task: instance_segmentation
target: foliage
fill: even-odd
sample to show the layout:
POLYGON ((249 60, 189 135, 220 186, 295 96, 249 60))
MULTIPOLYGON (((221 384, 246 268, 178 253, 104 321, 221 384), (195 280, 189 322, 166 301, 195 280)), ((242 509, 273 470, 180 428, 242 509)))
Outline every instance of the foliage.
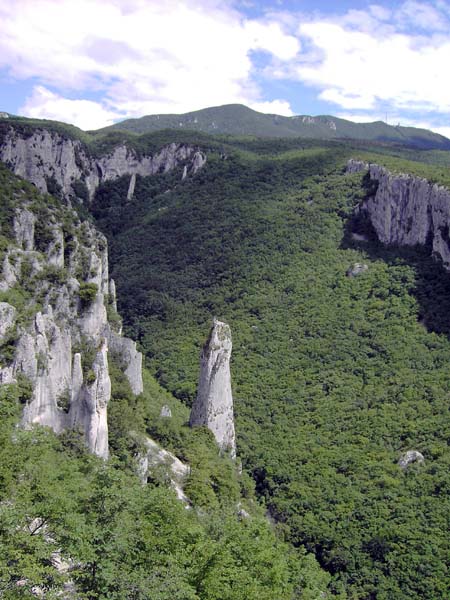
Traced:
MULTIPOLYGON (((350 233, 352 209, 366 194, 361 175, 346 175, 343 167, 355 150, 347 146, 303 144, 303 148, 260 141, 240 140, 226 158, 213 151, 206 165, 195 177, 174 188, 162 175, 150 180, 138 179, 132 203, 126 207, 100 193, 94 204, 99 225, 109 236, 111 260, 119 294, 119 306, 129 332, 141 341, 151 370, 161 384, 189 407, 196 392, 199 351, 213 315, 225 319, 232 327, 234 346, 232 367, 239 454, 255 482, 257 494, 290 542, 313 552, 332 577, 330 591, 352 598, 434 599, 445 595, 449 546, 445 532, 448 515, 448 396, 450 392, 446 366, 450 360, 448 282, 442 268, 421 249, 383 249, 374 242, 353 242, 350 233), (396 464, 402 452, 414 448, 425 454, 425 464, 402 471, 396 464), (344 274, 354 262, 368 263, 368 273, 354 279, 344 274)), ((181 433, 156 418, 149 426, 166 443, 180 449, 186 444, 181 433)), ((196 488, 206 478, 200 471, 192 489, 199 504, 218 505, 210 487, 196 488)), ((401 160, 393 156, 388 164, 401 166, 401 160)), ((384 156, 371 150, 372 159, 384 156)))
POLYGON ((78 294, 81 301, 83 307, 87 307, 91 305, 94 301, 96 297, 98 292, 98 288, 97 284, 93 283, 81 282, 79 288, 78 294))
POLYGON ((1 386, 0 392, 0 593, 4 599, 33 598, 38 589, 48 598, 59 597, 70 580, 82 598, 127 600, 131 595, 138 600, 209 600, 223 598, 230 600, 256 599, 275 600, 290 599, 299 583, 319 581, 321 576, 316 563, 304 564, 301 569, 289 548, 277 539, 265 520, 258 513, 244 522, 239 521, 231 507, 201 514, 186 509, 166 487, 150 484, 142 486, 135 475, 122 469, 114 459, 107 464, 87 453, 73 431, 58 438, 46 430, 18 431, 11 437, 14 421, 19 414, 14 386, 1 386), (71 565, 68 572, 57 572, 49 558, 53 552, 71 565))
POLYGON ((180 129, 215 134, 258 136, 260 138, 289 138, 296 137, 321 139, 346 138, 365 141, 374 140, 394 143, 417 148, 439 148, 447 151, 450 147, 450 142, 444 137, 426 130, 399 126, 391 126, 381 121, 370 123, 355 123, 335 117, 323 116, 302 118, 297 116, 287 117, 259 113, 243 105, 233 104, 217 107, 209 108, 180 115, 150 115, 135 119, 129 119, 105 128, 97 133, 110 135, 130 132, 140 134, 154 132, 163 129, 173 129, 173 137, 178 137, 180 129))

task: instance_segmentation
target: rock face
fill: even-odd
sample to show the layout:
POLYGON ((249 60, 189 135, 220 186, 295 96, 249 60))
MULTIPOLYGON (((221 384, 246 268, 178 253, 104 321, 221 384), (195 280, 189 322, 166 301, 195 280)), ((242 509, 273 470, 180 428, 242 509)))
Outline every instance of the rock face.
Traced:
POLYGON ((185 494, 183 488, 184 481, 190 472, 190 467, 180 461, 176 456, 160 447, 155 441, 148 437, 144 441, 145 447, 145 453, 138 456, 138 473, 142 483, 147 484, 148 478, 152 476, 152 472, 162 468, 166 470, 166 475, 172 488, 174 489, 178 499, 182 501, 186 507, 190 505, 189 500, 185 494))
POLYGON ((210 335, 201 355, 200 376, 197 397, 193 405, 190 417, 190 426, 206 426, 212 431, 221 451, 228 451, 232 458, 236 458, 236 451, 233 406, 231 385, 230 362, 232 347, 231 333, 228 325, 215 319, 210 335))
POLYGON ((92 158, 81 141, 68 138, 58 133, 39 128, 30 135, 23 134, 10 126, 0 146, 0 160, 6 163, 14 173, 32 182, 41 192, 46 193, 58 186, 66 198, 77 196, 76 183, 85 185, 90 201, 93 197, 96 189, 100 183, 129 174, 131 178, 127 197, 129 201, 133 197, 136 175, 146 176, 169 171, 179 165, 184 165, 187 172, 194 174, 206 163, 206 156, 190 145, 171 143, 155 154, 141 157, 132 149, 122 143, 105 156, 92 158))
POLYGON ((347 277, 356 277, 368 271, 368 267, 366 264, 360 263, 356 263, 348 269, 346 273, 347 277))
POLYGON ((413 450, 408 451, 399 459, 398 464, 402 469, 406 469, 409 465, 415 462, 422 464, 425 460, 423 455, 419 451, 413 450))
POLYGON ((445 268, 450 270, 450 190, 414 176, 405 174, 393 174, 379 165, 350 160, 346 168, 349 173, 367 171, 371 181, 377 184, 376 191, 365 200, 358 210, 367 215, 380 241, 385 244, 398 245, 428 245, 431 253, 441 259, 445 268))
POLYGON ((109 281, 107 246, 106 239, 88 222, 80 223, 71 208, 50 209, 45 223, 40 222, 25 198, 16 211, 13 221, 14 238, 8 247, 4 258, 0 288, 4 292, 15 286, 28 290, 26 309, 14 306, 14 294, 9 302, 0 303, 0 344, 14 340, 13 359, 0 361, 0 384, 12 383, 24 376, 29 382, 32 393, 24 407, 22 423, 25 428, 37 424, 49 427, 58 433, 68 428, 76 428, 84 432, 86 443, 92 452, 103 458, 108 458, 108 435, 107 408, 111 395, 108 358, 108 345, 110 345, 135 394, 142 393, 142 358, 134 342, 113 331, 107 319, 106 302, 109 293, 113 293, 110 304, 114 311, 115 299, 115 286, 109 281))
POLYGON ((165 418, 170 418, 172 417, 172 413, 170 407, 167 405, 163 405, 160 412, 160 417, 165 418))

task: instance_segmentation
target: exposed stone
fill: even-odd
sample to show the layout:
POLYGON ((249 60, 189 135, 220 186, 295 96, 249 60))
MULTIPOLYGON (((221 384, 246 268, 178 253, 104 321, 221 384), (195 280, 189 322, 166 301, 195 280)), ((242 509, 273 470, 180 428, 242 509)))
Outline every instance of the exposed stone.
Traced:
POLYGON ((228 451, 234 459, 236 454, 232 391, 231 386, 230 363, 232 344, 230 328, 226 323, 214 319, 213 326, 208 340, 203 350, 201 357, 200 375, 198 392, 191 411, 190 426, 206 426, 212 431, 221 451, 228 451))
MULTIPOLYGON (((31 384, 32 394, 23 409, 22 424, 26 428, 37 424, 49 427, 58 433, 69 427, 81 430, 91 451, 104 458, 108 456, 107 408, 111 387, 104 333, 109 329, 105 304, 105 293, 112 293, 112 301, 115 305, 115 285, 109 281, 107 248, 106 239, 87 222, 80 224, 74 219, 76 226, 69 255, 64 260, 64 239, 61 225, 56 219, 48 221, 54 237, 44 254, 34 251, 34 215, 27 209, 17 210, 14 227, 18 248, 11 245, 4 260, 0 288, 5 290, 17 283, 24 262, 31 266, 31 274, 36 273, 49 264, 59 268, 65 266, 68 280, 55 284, 54 280, 41 279, 35 290, 43 309, 35 314, 31 321, 20 326, 17 331, 14 359, 11 364, 0 365, 0 384, 15 383, 19 374, 25 376, 31 384), (82 360, 87 359, 77 352, 73 355, 73 347, 80 345, 98 349, 93 364, 87 366, 87 376, 83 376, 82 360), (80 281, 97 285, 98 291, 91 303, 87 306, 79 300, 80 281)), ((125 339, 115 332, 114 339, 121 354, 121 363, 135 394, 142 393, 142 357, 133 341, 125 339)), ((7 334, 15 324, 16 308, 6 303, 0 303, 0 339, 7 334)))
POLYGON ((353 232, 351 235, 352 239, 356 240, 354 241, 359 241, 366 242, 369 240, 368 236, 364 234, 360 234, 353 232))
POLYGON ((346 273, 347 277, 355 277, 360 275, 367 271, 368 271, 368 267, 366 264, 360 263, 356 263, 348 269, 346 273))
POLYGON ((373 194, 360 205, 359 212, 367 215, 380 241, 387 245, 411 246, 418 245, 429 246, 432 254, 441 258, 445 268, 450 270, 450 191, 443 187, 431 183, 424 179, 406 174, 393 174, 383 167, 375 164, 368 164, 360 161, 350 160, 347 167, 348 172, 368 171, 369 177, 377 186, 373 194))
POLYGON ((17 279, 15 271, 12 266, 10 260, 10 256, 8 252, 5 257, 3 261, 2 270, 2 277, 0 283, 0 291, 6 291, 12 287, 17 283, 17 279))
POLYGON ((206 162, 206 156, 202 153, 198 151, 194 154, 192 166, 192 173, 195 174, 198 170, 202 168, 206 162))
POLYGON ((31 251, 34 247, 34 229, 36 218, 33 213, 26 209, 23 209, 16 212, 14 219, 13 226, 17 244, 24 250, 31 251))
POLYGON ((131 201, 133 197, 136 183, 136 173, 133 173, 131 176, 128 190, 127 195, 127 201, 131 201))
POLYGON ((58 268, 64 268, 64 235, 62 229, 59 227, 55 226, 52 227, 53 239, 50 243, 47 252, 48 264, 58 268))
POLYGON ((54 322, 52 314, 45 315, 40 312, 35 315, 34 328, 30 333, 24 333, 19 337, 14 364, 14 374, 21 373, 28 377, 33 386, 33 396, 24 409, 22 421, 25 427, 38 424, 49 427, 59 434, 66 427, 67 416, 65 412, 58 407, 58 400, 70 389, 71 379, 71 336, 69 331, 60 328, 54 322))
POLYGON ((143 392, 142 367, 142 354, 136 350, 136 342, 128 338, 123 337, 106 327, 105 334, 107 336, 111 353, 117 356, 123 367, 133 393, 137 395, 143 392))
POLYGON ((11 329, 15 323, 16 311, 15 307, 5 302, 0 302, 0 341, 4 339, 6 335, 11 329))
POLYGON ((112 278, 109 283, 109 301, 113 309, 113 310, 117 312, 117 305, 116 290, 116 286, 115 282, 112 278))
POLYGON ((94 300, 85 310, 79 319, 80 329, 83 335, 92 340, 98 340, 104 330, 107 323, 107 314, 103 294, 99 293, 98 292, 94 300))
POLYGON ((146 451, 144 455, 140 455, 138 459, 138 472, 142 483, 146 483, 153 469, 160 467, 165 467, 170 484, 177 496, 187 507, 190 503, 183 490, 183 485, 186 478, 190 472, 190 468, 171 453, 163 449, 153 440, 147 437, 145 440, 146 451))
POLYGON ((183 163, 188 163, 193 174, 205 164, 206 157, 190 145, 171 143, 152 155, 139 157, 133 149, 129 148, 123 142, 106 155, 99 158, 90 157, 80 140, 73 140, 57 133, 42 129, 35 130, 31 136, 25 136, 11 126, 6 135, 0 148, 0 160, 8 164, 16 174, 30 181, 43 193, 48 193, 48 182, 50 178, 61 187, 63 195, 67 198, 74 194, 72 186, 75 181, 83 181, 87 188, 90 200, 92 199, 99 184, 105 181, 112 180, 127 174, 132 176, 127 196, 129 200, 133 195, 136 175, 146 176, 168 171, 183 163))
POLYGON ((398 464, 402 469, 406 469, 409 465, 415 462, 422 464, 425 460, 423 455, 418 451, 414 450, 410 450, 403 454, 399 459, 398 464))
POLYGON ((160 417, 167 418, 171 418, 172 416, 171 410, 169 406, 168 405, 164 405, 161 409, 160 413, 160 417))
MULTIPOLYGON (((106 338, 97 354, 93 364, 91 374, 92 380, 88 377, 80 393, 80 400, 77 406, 73 407, 73 414, 70 415, 70 420, 74 428, 79 427, 84 431, 87 445, 91 451, 102 458, 107 459, 109 454, 108 439, 107 406, 111 396, 111 383, 109 375, 107 353, 108 350, 106 338)), ((79 382, 79 374, 77 377, 79 382)))

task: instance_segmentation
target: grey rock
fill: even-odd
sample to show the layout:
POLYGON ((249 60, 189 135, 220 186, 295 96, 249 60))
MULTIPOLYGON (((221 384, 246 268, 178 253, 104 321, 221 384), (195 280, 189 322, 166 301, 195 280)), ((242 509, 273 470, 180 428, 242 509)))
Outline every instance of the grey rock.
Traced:
POLYGON ((138 473, 142 483, 145 484, 149 475, 151 475, 151 471, 156 468, 165 467, 167 471, 167 475, 171 486, 174 490, 179 500, 183 502, 187 507, 190 503, 182 488, 186 478, 190 472, 190 468, 171 453, 163 449, 151 438, 147 437, 144 442, 146 450, 145 453, 138 456, 138 473))
POLYGON ((5 256, 3 261, 2 270, 2 275, 0 283, 0 291, 6 291, 12 287, 17 283, 17 278, 15 270, 12 266, 10 259, 9 251, 5 256))
POLYGON ((354 174, 352 173, 357 173, 368 170, 369 166, 369 164, 365 162, 353 159, 350 159, 347 164, 347 168, 346 169, 347 173, 354 174))
POLYGON ((12 365, 7 367, 1 367, 0 370, 0 384, 3 385, 9 384, 16 383, 16 378, 15 380, 14 373, 12 365))
POLYGON ((35 215, 27 209, 21 209, 16 212, 13 223, 13 227, 17 243, 23 250, 31 251, 34 247, 34 230, 36 219, 35 215))
MULTIPOLYGON (((43 129, 35 131, 31 136, 27 137, 10 126, 0 148, 0 160, 8 164, 16 174, 30 181, 43 193, 48 193, 47 181, 52 177, 60 187, 64 196, 69 199, 73 194, 72 184, 79 179, 86 184, 91 201, 99 184, 128 174, 134 177, 138 174, 142 176, 154 175, 159 172, 166 172, 188 161, 193 173, 204 165, 206 158, 193 147, 185 144, 169 144, 153 155, 139 157, 133 149, 128 148, 125 144, 121 144, 106 155, 99 158, 91 158, 79 140, 71 140, 57 133, 43 129)), ((130 181, 129 200, 134 192, 134 187, 130 181)))
POLYGON ((352 239, 353 239, 356 241, 362 242, 366 242, 369 240, 368 236, 364 234, 361 234, 354 232, 351 235, 352 239))
POLYGON ((25 427, 38 424, 52 428, 57 433, 61 432, 66 426, 67 414, 58 407, 58 399, 70 389, 71 377, 71 337, 70 332, 57 326, 53 320, 53 315, 45 315, 38 311, 35 317, 34 328, 31 333, 25 333, 20 336, 14 363, 14 374, 20 372, 26 375, 33 385, 33 394, 29 403, 25 406, 22 421, 25 427))
POLYGON ((0 340, 3 340, 7 334, 15 324, 16 312, 15 307, 5 302, 0 302, 0 340))
MULTIPOLYGON (((80 393, 79 403, 71 409, 69 417, 72 427, 84 430, 87 445, 92 452, 102 458, 107 459, 109 455, 108 440, 107 406, 111 396, 111 383, 109 375, 107 352, 107 342, 105 338, 92 366, 94 381, 86 381, 80 393)), ((79 374, 76 374, 77 379, 79 382, 79 374)))
POLYGON ((170 418, 172 417, 172 413, 170 408, 168 405, 164 405, 161 409, 160 413, 160 417, 166 418, 170 418))
POLYGON ((221 451, 229 451, 232 458, 236 458, 236 451, 233 406, 231 383, 230 362, 232 348, 231 331, 227 324, 214 319, 210 335, 201 355, 200 376, 197 396, 194 402, 190 417, 190 426, 206 426, 212 431, 221 451))
POLYGON ((360 275, 368 271, 368 267, 366 264, 360 263, 356 263, 348 269, 346 273, 347 277, 355 277, 360 275))
POLYGON ((78 320, 81 333, 87 338, 93 341, 99 340, 104 330, 107 323, 107 314, 103 294, 98 292, 93 302, 87 307, 78 320))
POLYGON ((432 254, 441 258, 445 269, 450 270, 450 191, 443 187, 431 183, 424 179, 406 174, 393 174, 383 167, 376 164, 368 165, 360 161, 349 161, 347 168, 349 172, 368 171, 371 180, 378 182, 378 186, 375 193, 364 201, 359 207, 359 211, 367 215, 371 222, 379 240, 384 244, 402 246, 429 245, 432 254))
POLYGON ((202 153, 198 151, 194 154, 192 165, 192 173, 194 174, 205 165, 206 161, 206 156, 202 153))
POLYGON ((51 241, 47 250, 47 256, 48 264, 58 268, 64 268, 64 236, 63 232, 61 228, 57 226, 53 226, 52 229, 53 236, 53 240, 51 241))
POLYGON ((133 173, 131 176, 128 190, 127 195, 127 201, 128 201, 132 200, 134 193, 136 182, 136 173, 133 173))
POLYGON ((136 342, 128 338, 122 336, 116 333, 107 327, 104 334, 107 336, 110 349, 112 354, 118 358, 124 369, 125 374, 129 382, 133 393, 137 395, 143 392, 142 365, 142 354, 136 350, 136 342))
POLYGON ((109 300, 115 312, 116 311, 117 313, 117 303, 116 286, 115 282, 112 278, 109 283, 109 300))
POLYGON ((409 465, 415 462, 419 464, 423 464, 425 460, 423 455, 418 451, 414 450, 410 450, 403 454, 399 459, 398 464, 402 469, 406 469, 409 465))

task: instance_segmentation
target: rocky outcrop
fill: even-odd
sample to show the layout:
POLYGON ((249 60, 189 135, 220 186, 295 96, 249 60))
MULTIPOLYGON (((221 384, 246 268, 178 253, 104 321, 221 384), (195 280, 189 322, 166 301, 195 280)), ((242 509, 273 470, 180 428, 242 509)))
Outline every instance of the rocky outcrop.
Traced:
POLYGON ((163 405, 160 412, 160 417, 163 418, 170 418, 172 417, 172 413, 170 407, 167 405, 163 405))
POLYGON ((410 450, 403 454, 399 460, 398 464, 402 469, 406 469, 410 464, 414 463, 423 464, 425 460, 423 455, 418 451, 414 450, 410 450))
POLYGON ((131 389, 135 395, 141 394, 143 391, 142 368, 142 354, 137 351, 136 344, 133 340, 124 337, 112 331, 109 327, 106 331, 111 351, 119 361, 130 384, 131 389))
POLYGON ((233 406, 231 385, 230 362, 232 347, 231 331, 226 323, 214 319, 210 335, 201 355, 200 376, 197 396, 192 408, 190 419, 190 426, 206 426, 211 430, 221 451, 228 451, 232 458, 236 458, 236 451, 233 406))
POLYGON ((450 270, 450 191, 445 188, 418 177, 406 174, 394 174, 376 164, 368 164, 361 161, 350 160, 347 166, 348 173, 367 172, 374 189, 357 210, 368 217, 379 240, 384 244, 413 246, 418 244, 429 247, 431 253, 441 259, 445 268, 450 270))
POLYGON ((180 500, 187 506, 191 503, 184 492, 183 487, 185 481, 190 472, 189 466, 180 461, 176 456, 160 447, 153 439, 148 437, 144 439, 145 452, 138 457, 138 473, 142 483, 145 484, 150 478, 154 477, 156 472, 162 469, 166 478, 180 500))
POLYGON ((16 210, 12 229, 14 235, 3 262, 3 277, 0 282, 1 290, 7 293, 11 287, 18 286, 25 290, 26 306, 14 306, 14 293, 10 303, 0 303, 0 344, 11 342, 11 331, 14 335, 14 354, 12 360, 2 360, 0 366, 0 383, 7 384, 24 377, 30 382, 31 394, 24 407, 22 423, 25 428, 37 424, 49 427, 58 433, 68 428, 76 428, 83 432, 88 446, 92 452, 103 458, 108 458, 108 436, 107 409, 111 394, 108 358, 108 343, 130 382, 132 391, 136 394, 142 393, 142 357, 133 341, 113 332, 107 318, 106 301, 111 294, 111 304, 115 304, 115 286, 109 279, 107 246, 106 239, 88 222, 80 223, 71 209, 49 210, 44 224, 33 211, 32 205, 25 204, 16 210))
POLYGON ((4 339, 11 330, 15 322, 16 315, 16 311, 15 307, 5 302, 0 302, 0 341, 4 339))
POLYGON ((194 174, 206 163, 206 156, 191 145, 171 143, 152 155, 140 156, 123 142, 107 154, 100 157, 92 157, 82 142, 45 129, 37 129, 29 135, 23 133, 10 126, 0 147, 0 160, 7 164, 14 173, 30 181, 43 193, 53 192, 59 188, 66 199, 78 195, 79 183, 86 191, 91 200, 99 184, 129 174, 131 178, 127 196, 128 200, 133 197, 136 175, 146 176, 169 171, 180 165, 186 167, 186 172, 194 174))
POLYGON ((346 272, 347 277, 355 277, 359 276, 368 271, 368 267, 366 264, 362 263, 354 263, 346 272))
POLYGON ((111 396, 111 383, 109 375, 107 352, 107 342, 105 338, 101 347, 98 351, 87 380, 84 386, 82 384, 77 400, 71 405, 70 423, 71 427, 83 429, 88 446, 94 453, 103 458, 108 458, 108 435, 107 406, 111 396))

